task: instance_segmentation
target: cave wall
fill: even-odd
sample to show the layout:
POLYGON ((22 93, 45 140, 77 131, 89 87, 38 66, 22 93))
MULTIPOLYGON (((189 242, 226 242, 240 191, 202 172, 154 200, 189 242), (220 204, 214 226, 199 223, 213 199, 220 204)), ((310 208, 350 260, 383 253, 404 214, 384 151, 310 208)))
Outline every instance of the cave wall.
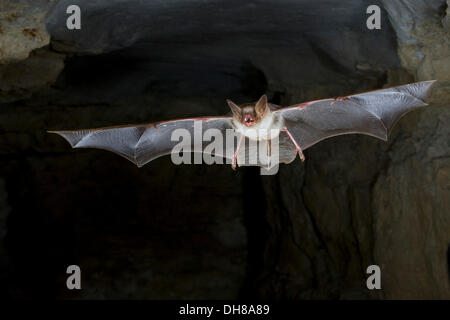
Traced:
POLYGON ((444 1, 382 1, 382 30, 365 29, 367 1, 250 1, 243 3, 236 1, 61 1, 6 1, 1 9, 0 32, 0 148, 2 164, 0 186, 0 281, 5 284, 1 294, 9 297, 106 298, 214 298, 258 297, 271 299, 450 298, 448 248, 450 241, 450 142, 449 138, 450 62, 448 7, 444 1), (327 140, 307 150, 305 163, 297 162, 282 166, 277 176, 262 176, 253 168, 241 168, 236 172, 225 166, 175 166, 165 157, 139 169, 113 154, 97 150, 73 150, 60 138, 46 134, 46 130, 104 126, 228 112, 225 98, 240 102, 251 101, 266 92, 273 103, 286 104, 429 79, 437 79, 430 98, 430 106, 405 116, 397 125, 387 144, 366 136, 342 136, 327 140), (65 291, 65 267, 70 264, 79 264, 83 271, 83 291, 65 291), (65 28, 67 4, 79 4, 83 11, 82 30, 70 31, 65 28), (365 285, 367 265, 379 264, 382 271, 382 291, 368 291, 365 285), (27 272, 33 264, 36 274, 27 272))
POLYGON ((384 4, 397 36, 398 52, 403 70, 388 70, 385 86, 416 80, 439 79, 431 97, 431 107, 416 112, 405 117, 392 132, 389 143, 385 145, 366 137, 338 137, 315 146, 306 152, 307 160, 303 168, 285 167, 280 174, 280 182, 266 181, 267 193, 279 195, 268 201, 267 219, 276 231, 263 252, 267 267, 261 271, 264 280, 257 281, 262 296, 286 296, 290 298, 333 297, 340 298, 435 299, 449 298, 448 248, 449 244, 449 192, 448 183, 450 130, 447 125, 449 117, 449 33, 445 3, 424 1, 386 1, 384 4), (382 291, 378 293, 369 292, 365 289, 366 267, 372 264, 380 265, 383 274, 382 291), (297 181, 291 182, 293 176, 298 177, 297 181))

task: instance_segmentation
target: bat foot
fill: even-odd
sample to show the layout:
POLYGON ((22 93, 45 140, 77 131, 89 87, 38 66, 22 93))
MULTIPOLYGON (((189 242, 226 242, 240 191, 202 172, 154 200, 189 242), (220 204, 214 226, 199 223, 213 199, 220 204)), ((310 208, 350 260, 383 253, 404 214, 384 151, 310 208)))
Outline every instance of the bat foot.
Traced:
POLYGON ((303 162, 305 161, 305 157, 301 149, 299 148, 297 148, 297 152, 299 156, 301 161, 303 162))
POLYGON ((295 146, 296 150, 296 153, 298 153, 301 160, 303 162, 305 161, 305 157, 300 146, 297 143, 287 128, 286 127, 282 130, 284 130, 292 142, 295 146))
POLYGON ((237 162, 237 157, 234 157, 231 165, 232 170, 236 171, 234 170, 236 170, 237 162))
POLYGON ((232 169, 235 170, 236 170, 236 166, 238 161, 238 156, 240 148, 241 145, 245 135, 241 134, 238 144, 237 149, 235 151, 232 162, 232 169))

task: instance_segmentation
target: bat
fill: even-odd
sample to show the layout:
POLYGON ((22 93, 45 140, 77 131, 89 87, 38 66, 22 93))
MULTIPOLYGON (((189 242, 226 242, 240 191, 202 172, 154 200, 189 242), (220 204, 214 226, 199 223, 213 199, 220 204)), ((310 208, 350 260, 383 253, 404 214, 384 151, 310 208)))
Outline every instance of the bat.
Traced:
POLYGON ((171 154, 180 143, 171 136, 178 128, 195 135, 196 123, 200 123, 203 130, 213 129, 224 136, 230 131, 234 132, 233 143, 215 148, 207 148, 209 141, 194 142, 188 141, 183 144, 184 150, 205 153, 226 159, 234 169, 238 166, 252 165, 269 168, 279 163, 291 163, 298 155, 301 160, 305 161, 304 150, 327 138, 345 134, 364 134, 386 141, 392 129, 400 118, 410 111, 426 105, 425 100, 434 81, 431 80, 340 97, 323 99, 282 107, 268 102, 265 94, 257 102, 238 105, 227 99, 231 112, 228 116, 179 119, 146 124, 130 125, 66 131, 49 131, 65 138, 73 148, 95 148, 109 150, 131 161, 139 167, 163 155, 171 154), (258 152, 264 156, 254 158, 258 152))

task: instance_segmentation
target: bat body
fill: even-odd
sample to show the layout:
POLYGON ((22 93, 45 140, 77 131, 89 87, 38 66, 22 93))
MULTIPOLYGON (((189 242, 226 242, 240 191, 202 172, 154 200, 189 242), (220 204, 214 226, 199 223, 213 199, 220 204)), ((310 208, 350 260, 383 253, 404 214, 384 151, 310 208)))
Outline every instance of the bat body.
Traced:
MULTIPOLYGON (((209 141, 202 141, 199 151, 230 160, 233 168, 237 165, 254 165, 269 168, 280 163, 290 163, 299 155, 301 161, 305 159, 303 150, 327 138, 339 135, 355 133, 369 135, 386 141, 390 132, 396 123, 403 115, 416 108, 427 105, 425 99, 431 86, 434 81, 424 81, 396 87, 372 91, 341 97, 317 100, 284 107, 268 103, 265 94, 255 103, 247 103, 239 106, 227 99, 232 115, 215 117, 183 119, 147 124, 118 126, 93 129, 66 131, 50 131, 62 136, 75 148, 97 148, 112 151, 141 166, 163 155, 171 154, 179 142, 173 140, 172 134, 179 128, 191 134, 195 134, 196 123, 200 122, 203 130, 213 129, 224 135, 230 130, 235 132, 237 139, 237 146, 228 144, 218 148, 207 148, 209 141), (252 157, 261 149, 266 150, 265 157, 252 157)), ((190 141, 189 147, 194 147, 190 141)))
POLYGON ((238 107, 241 111, 235 112, 231 122, 234 129, 239 133, 252 140, 260 141, 263 140, 271 140, 280 134, 284 124, 282 116, 278 113, 276 113, 277 106, 272 104, 267 103, 267 99, 264 94, 259 101, 253 106, 249 104, 242 106, 237 106, 230 100, 227 101, 231 109, 238 107), (262 112, 256 111, 260 104, 261 106, 262 112))

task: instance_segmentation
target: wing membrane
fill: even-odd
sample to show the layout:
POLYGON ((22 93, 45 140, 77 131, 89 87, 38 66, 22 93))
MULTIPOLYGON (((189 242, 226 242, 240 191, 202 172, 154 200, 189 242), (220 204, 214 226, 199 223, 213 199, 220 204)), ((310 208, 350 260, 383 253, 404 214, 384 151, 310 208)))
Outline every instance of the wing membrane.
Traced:
POLYGON ((426 81, 406 85, 347 96, 344 100, 327 99, 319 100, 283 108, 278 111, 285 120, 286 126, 303 150, 324 139, 338 135, 355 133, 373 136, 383 140, 386 140, 395 123, 406 113, 418 107, 427 105, 424 101, 433 81, 426 81))
MULTIPOLYGON (((171 136, 174 131, 178 129, 185 129, 189 134, 191 139, 185 143, 188 146, 194 151, 195 134, 194 129, 196 127, 195 123, 201 123, 201 135, 205 130, 213 128, 220 131, 225 137, 225 130, 231 128, 230 117, 216 117, 214 118, 190 119, 183 119, 152 124, 132 125, 83 130, 65 131, 50 131, 63 137, 70 143, 73 148, 95 148, 107 150, 120 155, 131 161, 140 167, 157 158, 164 155, 170 154, 175 146, 180 143, 180 140, 172 141, 171 136)), ((227 156, 226 150, 216 150, 213 154, 223 157, 227 156)), ((209 142, 203 142, 202 135, 200 138, 201 144, 199 148, 200 152, 209 142)))

